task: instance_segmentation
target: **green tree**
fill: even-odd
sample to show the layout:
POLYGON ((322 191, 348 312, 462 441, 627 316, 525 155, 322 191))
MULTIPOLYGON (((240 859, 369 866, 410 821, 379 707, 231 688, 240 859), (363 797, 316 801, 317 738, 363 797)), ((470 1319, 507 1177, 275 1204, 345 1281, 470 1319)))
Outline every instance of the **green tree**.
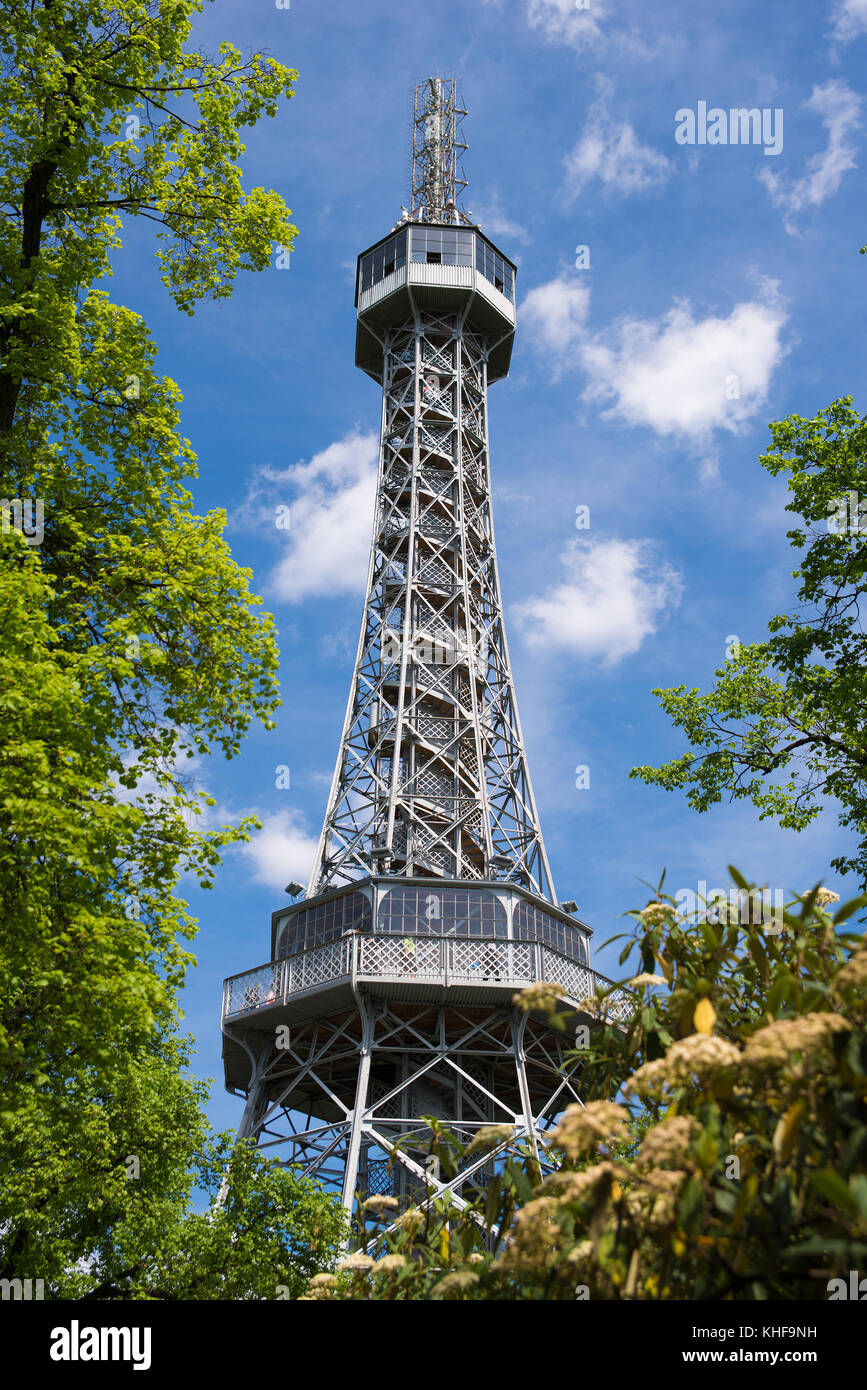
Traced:
POLYGON ((269 725, 277 700, 274 628, 222 540, 223 514, 196 517, 185 481, 195 473, 194 454, 178 431, 180 392, 152 369, 156 350, 141 319, 94 289, 121 248, 120 214, 158 223, 158 251, 169 292, 188 311, 198 299, 227 293, 237 268, 267 265, 272 236, 290 242, 294 231, 279 196, 260 189, 244 194, 237 165, 241 131, 291 93, 293 74, 258 53, 243 61, 229 44, 215 61, 186 48, 196 3, 47 2, 0 8, 2 141, 0 152, 0 490, 4 496, 44 499, 45 537, 29 567, 15 550, 4 549, 10 624, 4 632, 9 721, 5 723, 4 933, 24 973, 3 978, 15 1024, 14 979, 28 999, 33 1075, 59 1064, 64 1049, 45 1025, 50 989, 72 1046, 93 1049, 93 1064, 112 1067, 111 1019, 132 1029, 162 1022, 189 958, 178 943, 195 925, 172 891, 184 871, 209 886, 223 844, 248 832, 248 826, 198 831, 201 798, 183 772, 185 761, 215 745, 232 757, 253 717, 269 725), (137 138, 125 133, 130 115, 143 123, 137 138), (43 684, 32 663, 38 658, 52 677, 43 684))
POLYGON ((3 826, 0 848, 0 1278, 40 1277, 53 1298, 228 1298, 294 1296, 310 1274, 329 1265, 344 1232, 342 1209, 312 1184, 225 1137, 210 1137, 202 1110, 207 1088, 187 1075, 189 1045, 175 1037, 176 988, 188 957, 175 939, 191 929, 184 907, 173 895, 177 862, 200 857, 194 835, 162 841, 154 815, 118 798, 112 781, 111 702, 105 675, 84 653, 66 650, 47 621, 52 591, 33 552, 14 534, 0 544, 0 816, 3 826), (196 1189, 210 1199, 204 1213, 194 1207, 196 1189))
POLYGON ((41 1126, 19 1125, 6 1135, 4 1146, 9 1165, 0 1197, 0 1221, 4 1225, 0 1277, 43 1278, 47 1297, 85 1299, 273 1299, 299 1296, 311 1275, 330 1267, 345 1236, 345 1215, 337 1198, 325 1196, 314 1181, 283 1167, 230 1135, 210 1135, 202 1109, 208 1087, 182 1074, 189 1061, 189 1044, 164 1033, 136 1052, 124 1047, 121 1062, 106 1085, 102 1069, 68 1066, 64 1078, 64 1097, 41 1126))
POLYGON ((185 872, 209 887, 226 843, 248 836, 254 821, 199 830, 204 800, 184 770, 215 748, 232 758, 253 719, 273 728, 277 659, 273 625, 223 541, 224 514, 196 515, 188 484, 195 476, 195 455, 179 431, 181 391, 155 371, 156 348, 141 317, 112 302, 105 288, 129 218, 156 227, 156 252, 167 291, 181 310, 230 293, 237 271, 265 269, 275 242, 291 248, 296 231, 278 194, 241 185, 242 132, 291 96, 296 75, 260 52, 243 56, 228 43, 212 58, 188 46, 198 0, 45 0, 0 8, 0 496, 43 501, 44 540, 31 548, 4 523, 0 552, 0 1152, 0 1261, 5 1277, 45 1277, 55 1289, 105 1290, 112 1296, 273 1296, 277 1268, 284 1269, 292 1228, 312 1260, 328 1260, 332 1202, 295 1178, 204 1138, 203 1092, 183 1071, 189 1057, 173 1028, 195 923, 175 888, 185 872), (189 1207, 193 1183, 212 1183, 217 1164, 231 1181, 206 1221, 189 1207), (263 1241, 265 1284, 249 1259, 248 1230, 263 1241), (127 1180, 124 1160, 143 1152, 141 1184, 127 1180), (188 1252, 184 1276, 170 1274, 168 1251, 188 1252), (310 1240, 317 1211, 323 1240, 310 1240))
POLYGON ((691 749, 660 768, 636 767, 630 775, 666 788, 686 788, 689 805, 702 812, 722 800, 750 799, 763 817, 772 817, 782 826, 800 831, 815 818, 827 799, 839 806, 839 823, 859 837, 857 848, 831 861, 839 872, 855 871, 867 886, 867 642, 861 610, 867 583, 867 424, 846 396, 809 420, 796 415, 771 425, 772 447, 759 461, 772 475, 786 474, 790 497, 787 507, 802 523, 787 533, 798 555, 798 608, 770 619, 768 639, 741 647, 716 674, 716 683, 707 695, 685 686, 654 690, 665 711, 685 734, 691 749))
POLYGON ((170 295, 188 313, 198 301, 228 295, 239 268, 265 269, 275 241, 292 246, 295 233, 279 195, 259 189, 244 193, 239 167, 242 129, 275 112, 296 75, 260 53, 242 57, 229 43, 215 60, 186 48, 197 0, 73 0, 62 5, 46 3, 0 8, 2 132, 0 259, 0 465, 5 496, 42 497, 46 518, 41 563, 55 581, 51 623, 64 645, 88 652, 110 675, 114 743, 126 756, 127 781, 147 770, 176 795, 185 799, 183 783, 170 769, 180 755, 207 751, 212 740, 232 755, 253 716, 266 719, 275 702, 273 627, 248 591, 248 573, 234 564, 221 537, 223 514, 196 517, 185 481, 195 475, 195 454, 178 432, 180 393, 175 383, 154 373, 155 347, 140 317, 113 303, 96 285, 111 276, 111 258, 121 249, 121 221, 136 218, 157 226, 157 254, 170 295))

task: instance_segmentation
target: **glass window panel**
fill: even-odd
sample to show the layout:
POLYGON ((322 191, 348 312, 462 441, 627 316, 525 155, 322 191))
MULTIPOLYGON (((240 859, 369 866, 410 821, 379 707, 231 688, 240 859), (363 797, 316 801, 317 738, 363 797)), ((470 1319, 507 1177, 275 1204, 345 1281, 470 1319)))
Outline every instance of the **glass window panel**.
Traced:
POLYGON ((504 907, 492 894, 428 887, 392 889, 381 901, 379 912, 379 929, 386 932, 473 937, 491 935, 506 936, 506 916, 504 907))
POLYGON ((581 933, 567 924, 521 899, 516 903, 513 919, 515 938, 540 941, 571 958, 586 962, 586 944, 581 933))
POLYGON ((292 955, 339 938, 348 927, 353 926, 363 930, 369 930, 371 925, 371 906, 363 893, 353 893, 298 913, 289 919, 278 937, 278 956, 292 955))

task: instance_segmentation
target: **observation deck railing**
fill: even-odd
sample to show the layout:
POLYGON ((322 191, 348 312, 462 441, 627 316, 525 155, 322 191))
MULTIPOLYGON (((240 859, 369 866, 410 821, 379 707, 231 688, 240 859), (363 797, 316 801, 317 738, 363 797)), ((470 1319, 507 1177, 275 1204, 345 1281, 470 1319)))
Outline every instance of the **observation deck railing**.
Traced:
MULTIPOLYGON (((610 990, 613 982, 581 963, 540 942, 491 938, 471 938, 412 936, 413 951, 403 945, 405 939, 393 934, 358 933, 269 963, 225 980, 222 1013, 224 1022, 257 1010, 288 1004, 293 997, 334 984, 386 980, 446 988, 451 985, 509 986, 517 990, 539 982, 562 985, 567 999, 579 1005, 594 999, 599 990, 610 990)), ((626 1019, 633 1008, 628 992, 618 987, 606 1000, 606 1015, 619 1023, 626 1019)))

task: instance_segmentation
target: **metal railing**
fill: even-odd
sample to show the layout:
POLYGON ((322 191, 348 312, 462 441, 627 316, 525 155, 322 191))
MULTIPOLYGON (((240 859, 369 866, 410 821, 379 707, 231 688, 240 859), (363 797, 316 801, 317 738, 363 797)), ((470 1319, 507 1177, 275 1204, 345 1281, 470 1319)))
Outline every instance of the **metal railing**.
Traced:
MULTIPOLYGON (((289 998, 333 983, 382 979, 442 985, 473 983, 510 986, 519 989, 538 982, 561 985, 567 998, 578 1003, 594 999, 598 991, 610 989, 613 982, 589 967, 542 943, 498 938, 475 939, 360 933, 272 962, 224 981, 222 1019, 289 1002, 289 998)), ((616 1021, 623 1021, 631 1010, 630 994, 619 988, 606 999, 606 1014, 616 1021)))

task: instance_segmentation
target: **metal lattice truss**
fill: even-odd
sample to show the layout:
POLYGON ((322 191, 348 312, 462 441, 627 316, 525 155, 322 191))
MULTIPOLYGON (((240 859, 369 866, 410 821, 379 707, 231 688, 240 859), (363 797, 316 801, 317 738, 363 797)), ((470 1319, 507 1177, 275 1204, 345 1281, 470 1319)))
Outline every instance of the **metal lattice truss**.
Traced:
POLYGON ((505 637, 491 513, 487 413, 486 342, 465 327, 461 316, 420 313, 385 336, 381 454, 366 602, 352 688, 329 802, 308 896, 350 882, 376 869, 397 874, 473 879, 509 877, 552 902, 556 901, 529 776, 505 637))
POLYGON ((538 1019, 510 1008, 462 1008, 392 1003, 359 994, 357 1010, 305 1022, 284 1030, 278 1047, 273 1036, 231 1027, 225 1030, 250 1052, 253 1071, 239 1137, 253 1139, 261 1149, 339 1189, 350 1212, 356 1199, 379 1193, 395 1196, 400 1205, 423 1205, 446 1193, 463 1209, 474 1189, 489 1179, 498 1160, 527 1144, 545 1165, 545 1134, 568 1103, 581 1102, 576 1083, 582 1060, 567 1057, 569 1042, 538 1019), (482 1126, 503 1125, 504 1137, 494 1150, 466 1157, 455 1176, 447 1179, 429 1159, 431 1133, 422 1116, 438 1117, 465 1147, 482 1126))
POLYGON ((459 157, 468 147, 461 137, 460 126, 466 111, 461 106, 455 81, 434 77, 416 87, 414 101, 411 194, 411 214, 414 219, 435 222, 469 222, 468 218, 456 206, 457 196, 468 184, 459 163, 459 157))

